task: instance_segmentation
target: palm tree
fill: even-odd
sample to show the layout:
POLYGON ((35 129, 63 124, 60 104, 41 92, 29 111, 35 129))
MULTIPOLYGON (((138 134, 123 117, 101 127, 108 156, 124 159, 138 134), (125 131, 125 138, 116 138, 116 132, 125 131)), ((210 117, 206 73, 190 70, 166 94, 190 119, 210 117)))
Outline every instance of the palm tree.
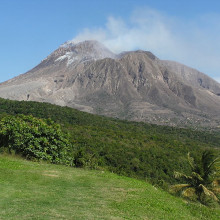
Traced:
POLYGON ((203 203, 204 203, 206 197, 207 198, 211 198, 219 202, 219 200, 216 195, 217 194, 219 189, 216 185, 220 178, 220 158, 215 156, 214 152, 209 150, 205 150, 202 154, 202 155, 199 161, 195 162, 194 158, 190 156, 190 153, 188 153, 188 162, 190 166, 191 170, 191 175, 189 176, 179 172, 174 172, 174 174, 175 178, 179 179, 183 179, 185 182, 185 184, 179 184, 172 186, 172 190, 178 192, 176 191, 181 191, 183 196, 190 197, 190 195, 194 194, 199 201, 203 203))

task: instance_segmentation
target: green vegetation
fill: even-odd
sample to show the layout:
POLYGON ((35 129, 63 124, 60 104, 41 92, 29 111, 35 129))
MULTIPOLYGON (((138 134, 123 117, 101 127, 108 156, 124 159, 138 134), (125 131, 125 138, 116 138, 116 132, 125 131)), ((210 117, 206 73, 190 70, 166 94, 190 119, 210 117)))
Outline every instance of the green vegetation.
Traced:
POLYGON ((182 195, 186 196, 195 196, 197 200, 205 204, 212 202, 212 200, 213 200, 217 202, 220 200, 216 197, 219 196, 220 198, 220 194, 217 194, 218 185, 217 182, 219 180, 220 176, 220 158, 218 157, 216 158, 214 153, 211 150, 207 151, 207 150, 203 152, 201 157, 199 161, 195 161, 195 159, 188 154, 188 161, 191 168, 191 176, 188 176, 184 174, 179 172, 175 172, 175 177, 179 179, 183 179, 186 183, 187 184, 179 184, 174 186, 173 189, 180 190, 182 191, 182 195))
POLYGON ((18 115, 16 116, 6 116, 1 119, 0 124, 0 146, 6 149, 10 152, 14 151, 16 154, 20 154, 25 157, 29 159, 39 159, 48 161, 54 163, 70 164, 73 159, 68 155, 68 151, 70 151, 70 143, 68 139, 65 135, 61 130, 60 125, 56 124, 48 119, 38 119, 32 116, 18 115))
POLYGON ((202 131, 194 131, 191 129, 183 129, 171 127, 154 125, 145 123, 131 122, 94 115, 78 111, 71 108, 52 105, 47 103, 25 102, 12 101, 0 99, 0 117, 4 117, 5 114, 14 115, 20 114, 33 115, 34 117, 47 119, 50 118, 57 123, 61 124, 62 131, 69 133, 72 146, 71 153, 74 162, 77 167, 85 167, 103 170, 108 170, 121 175, 124 175, 140 179, 147 179, 147 181, 165 188, 170 184, 176 184, 181 182, 174 178, 173 173, 178 170, 183 173, 190 174, 190 169, 185 155, 190 151, 193 157, 199 158, 203 150, 212 148, 219 153, 220 137, 220 132, 202 131))
POLYGON ((104 171, 95 171, 71 168, 59 165, 32 162, 9 156, 0 155, 0 183, 1 187, 0 194, 0 220, 12 220, 17 219, 21 220, 36 219, 41 220, 48 219, 100 219, 104 220, 111 219, 150 219, 155 220, 159 219, 170 220, 182 219, 199 220, 218 220, 220 215, 220 210, 206 207, 197 203, 187 202, 155 187, 142 181, 120 176, 104 171))

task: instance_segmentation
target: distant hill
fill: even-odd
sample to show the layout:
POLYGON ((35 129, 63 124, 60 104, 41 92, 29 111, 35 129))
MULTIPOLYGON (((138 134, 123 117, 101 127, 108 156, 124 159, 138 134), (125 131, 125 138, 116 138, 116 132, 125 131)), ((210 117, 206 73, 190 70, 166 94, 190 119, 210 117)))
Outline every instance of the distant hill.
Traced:
POLYGON ((115 54, 96 41, 85 41, 76 44, 70 41, 62 45, 45 59, 37 66, 28 72, 12 79, 6 82, 0 84, 0 97, 16 100, 47 102, 64 106, 69 106, 87 112, 130 120, 150 122, 150 123, 186 127, 184 126, 203 127, 218 127, 220 123, 220 84, 204 74, 196 70, 181 64, 171 61, 165 61, 158 58, 150 52, 144 51, 138 51, 124 52, 120 54, 115 54))
POLYGON ((72 154, 75 159, 75 163, 77 167, 85 167, 95 169, 108 170, 119 174, 141 179, 146 179, 150 182, 166 188, 167 184, 171 184, 177 181, 173 177, 173 171, 181 171, 187 173, 190 169, 187 162, 187 153, 189 152, 196 157, 205 149, 210 148, 214 149, 219 154, 220 140, 220 131, 196 131, 191 129, 187 129, 149 124, 141 122, 132 122, 95 115, 83 112, 67 107, 62 107, 46 103, 20 101, 15 101, 0 99, 0 118, 7 114, 15 115, 18 114, 31 114, 36 117, 41 118, 49 118, 62 125, 62 129, 70 134, 70 139, 73 145, 72 154))

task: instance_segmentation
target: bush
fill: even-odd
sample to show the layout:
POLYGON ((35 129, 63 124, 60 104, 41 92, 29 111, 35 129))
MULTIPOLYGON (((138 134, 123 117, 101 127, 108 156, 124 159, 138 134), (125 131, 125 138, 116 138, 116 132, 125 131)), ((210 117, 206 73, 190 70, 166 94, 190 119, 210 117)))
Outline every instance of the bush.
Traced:
POLYGON ((54 163, 59 163, 72 165, 73 158, 72 160, 69 153, 70 147, 70 143, 67 135, 62 132, 60 126, 49 119, 39 119, 32 116, 18 115, 16 116, 7 116, 3 117, 0 121, 0 146, 7 148, 11 152, 13 151, 29 159, 36 159, 45 160, 54 163))

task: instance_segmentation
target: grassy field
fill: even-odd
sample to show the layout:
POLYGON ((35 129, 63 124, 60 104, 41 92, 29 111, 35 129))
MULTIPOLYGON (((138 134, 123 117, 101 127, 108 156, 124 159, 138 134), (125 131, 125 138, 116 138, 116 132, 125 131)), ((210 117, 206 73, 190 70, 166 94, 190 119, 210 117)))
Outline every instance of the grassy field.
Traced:
POLYGON ((180 198, 175 197, 142 181, 116 175, 108 172, 100 171, 93 171, 66 167, 59 165, 54 165, 27 161, 16 157, 0 155, 0 219, 43 219, 41 220, 50 219, 124 219, 176 219, 187 219, 191 220, 196 219, 220 219, 220 209, 211 209, 198 204, 186 202, 180 198))

